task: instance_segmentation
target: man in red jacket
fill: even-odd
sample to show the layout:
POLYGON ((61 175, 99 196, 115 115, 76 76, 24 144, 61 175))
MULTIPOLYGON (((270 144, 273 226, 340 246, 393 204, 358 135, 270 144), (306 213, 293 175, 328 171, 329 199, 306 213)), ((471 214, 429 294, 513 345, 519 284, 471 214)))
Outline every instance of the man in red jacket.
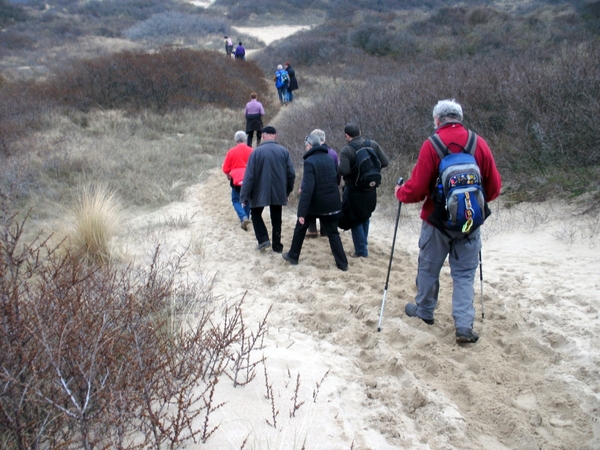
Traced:
POLYGON ((247 136, 245 132, 240 130, 235 133, 234 138, 237 144, 227 152, 222 169, 229 180, 232 188, 232 203, 241 223, 241 228, 247 231, 248 227, 251 222, 249 218, 250 214, 250 209, 249 205, 243 206, 240 200, 240 193, 248 160, 253 149, 246 143, 247 136))
MULTIPOLYGON (((423 221, 419 242, 420 249, 416 282, 418 291, 414 303, 408 303, 405 308, 407 316, 420 318, 429 325, 434 325, 434 311, 438 302, 439 282, 439 274, 445 260, 448 256, 453 281, 452 312, 455 323, 457 342, 476 342, 479 336, 472 330, 475 315, 473 286, 481 248, 481 240, 479 227, 469 232, 441 230, 433 226, 428 220, 434 209, 434 203, 431 195, 437 181, 440 158, 430 141, 426 140, 421 147, 417 162, 407 183, 396 189, 396 198, 403 203, 414 203, 424 201, 420 216, 423 221)), ((463 118, 462 106, 453 100, 442 100, 433 108, 433 115, 436 132, 449 151, 455 153, 461 151, 467 144, 468 131, 461 122, 463 118)), ((474 155, 481 174, 486 203, 499 197, 501 186, 501 177, 497 169, 492 153, 484 139, 478 136, 474 155)))

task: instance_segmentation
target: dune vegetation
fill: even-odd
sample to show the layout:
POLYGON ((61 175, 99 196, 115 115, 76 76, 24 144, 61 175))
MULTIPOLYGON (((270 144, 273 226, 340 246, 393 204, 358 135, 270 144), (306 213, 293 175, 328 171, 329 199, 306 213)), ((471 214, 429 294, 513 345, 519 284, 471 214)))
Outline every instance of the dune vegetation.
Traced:
POLYGON ((503 194, 506 204, 560 197, 588 204, 591 212, 599 205, 600 146, 596 137, 600 108, 600 2, 465 2, 450 8, 442 1, 315 1, 216 1, 208 10, 174 0, 107 0, 100 2, 21 0, 0 0, 0 200, 1 204, 0 269, 3 326, 0 335, 0 354, 4 355, 0 401, 0 445, 4 448, 174 448, 188 440, 207 441, 215 428, 208 419, 219 403, 212 395, 221 376, 245 384, 252 380, 266 320, 252 329, 242 321, 242 303, 220 314, 220 326, 210 321, 215 312, 209 285, 198 286, 179 282, 180 261, 176 256, 163 265, 157 255, 150 268, 139 268, 112 257, 109 242, 120 213, 152 209, 180 199, 188 186, 201 182, 206 171, 219 165, 237 130, 244 127, 242 109, 251 92, 256 91, 268 110, 266 120, 277 125, 281 141, 300 163, 303 139, 309 130, 322 127, 334 149, 343 145, 342 127, 351 120, 382 145, 393 161, 383 184, 390 188, 398 174, 409 175, 422 140, 432 131, 431 107, 441 98, 455 98, 464 106, 466 125, 489 140, 505 183, 503 194), (223 56, 223 34, 232 34, 257 51, 263 44, 250 36, 236 35, 232 27, 273 23, 313 24, 313 28, 263 48, 244 64, 223 56), (301 80, 301 97, 281 116, 270 81, 276 64, 291 61, 301 80), (67 209, 80 214, 67 238, 57 231, 67 209), (203 416, 203 427, 192 428, 192 419, 203 416), (48 229, 60 235, 50 240, 48 229))

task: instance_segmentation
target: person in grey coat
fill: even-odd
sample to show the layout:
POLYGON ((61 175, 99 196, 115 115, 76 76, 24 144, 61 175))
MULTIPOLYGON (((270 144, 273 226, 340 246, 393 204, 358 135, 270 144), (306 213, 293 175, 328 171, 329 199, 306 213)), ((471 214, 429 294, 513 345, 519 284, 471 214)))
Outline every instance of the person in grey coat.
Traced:
POLYGON ((292 265, 297 265, 305 236, 310 224, 310 220, 318 218, 328 237, 331 250, 338 268, 343 271, 348 271, 348 263, 338 230, 338 221, 341 215, 341 202, 337 179, 337 168, 335 163, 328 153, 328 148, 321 144, 320 137, 314 133, 305 138, 304 171, 300 198, 298 206, 297 221, 290 250, 281 256, 292 265))
POLYGON ((295 170, 288 150, 276 142, 276 129, 269 125, 262 130, 263 142, 252 153, 248 161, 240 195, 243 204, 249 204, 251 209, 251 218, 258 243, 256 250, 262 250, 272 245, 272 251, 280 253, 284 250, 281 241, 282 206, 287 205, 287 200, 294 187, 295 175, 295 170), (272 244, 265 224, 261 215, 265 206, 269 206, 272 226, 272 244))

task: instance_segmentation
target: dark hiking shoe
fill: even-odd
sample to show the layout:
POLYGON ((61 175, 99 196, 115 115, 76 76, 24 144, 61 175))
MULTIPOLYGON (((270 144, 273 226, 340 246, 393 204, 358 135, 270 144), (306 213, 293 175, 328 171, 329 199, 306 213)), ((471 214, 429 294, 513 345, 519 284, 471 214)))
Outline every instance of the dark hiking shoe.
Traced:
POLYGON ((272 250, 277 253, 282 253, 283 251, 283 245, 281 244, 277 245, 273 245, 272 250))
POLYGON ((256 250, 260 251, 264 249, 265 249, 271 245, 270 241, 268 240, 263 242, 262 242, 257 245, 256 250))
POLYGON ((405 312, 407 316, 411 317, 415 317, 419 318, 424 322, 429 325, 433 325, 434 323, 434 319, 425 319, 418 316, 416 312, 417 310, 417 305, 414 303, 407 303, 405 307, 405 312))
POLYGON ((350 257, 355 258, 368 258, 368 256, 366 255, 359 255, 355 253, 352 253, 350 256, 350 257))
POLYGON ((297 265, 298 264, 298 260, 294 260, 294 259, 290 257, 288 252, 282 254, 282 258, 288 262, 293 265, 297 265))
POLYGON ((318 232, 316 231, 309 231, 306 233, 306 237, 309 238, 317 238, 318 236, 318 232))
POLYGON ((456 343, 473 343, 478 342, 479 336, 470 329, 466 328, 456 328, 456 343))
POLYGON ((344 271, 348 271, 348 266, 343 266, 345 267, 338 267, 340 270, 346 272, 344 271))

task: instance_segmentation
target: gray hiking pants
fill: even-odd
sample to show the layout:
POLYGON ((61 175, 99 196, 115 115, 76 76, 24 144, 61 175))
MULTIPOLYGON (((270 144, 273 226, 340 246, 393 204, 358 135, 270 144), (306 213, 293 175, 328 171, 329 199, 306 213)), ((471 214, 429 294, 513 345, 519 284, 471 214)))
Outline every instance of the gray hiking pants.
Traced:
POLYGON ((453 282, 452 305, 452 313, 456 328, 463 328, 472 329, 475 315, 474 300, 474 280, 479 260, 478 255, 481 249, 480 229, 474 231, 466 237, 462 237, 462 232, 447 232, 451 237, 446 236, 436 228, 423 221, 419 241, 420 249, 416 282, 418 292, 415 299, 417 306, 417 315, 424 319, 433 319, 436 306, 438 301, 439 285, 439 275, 444 262, 448 255, 453 282))

